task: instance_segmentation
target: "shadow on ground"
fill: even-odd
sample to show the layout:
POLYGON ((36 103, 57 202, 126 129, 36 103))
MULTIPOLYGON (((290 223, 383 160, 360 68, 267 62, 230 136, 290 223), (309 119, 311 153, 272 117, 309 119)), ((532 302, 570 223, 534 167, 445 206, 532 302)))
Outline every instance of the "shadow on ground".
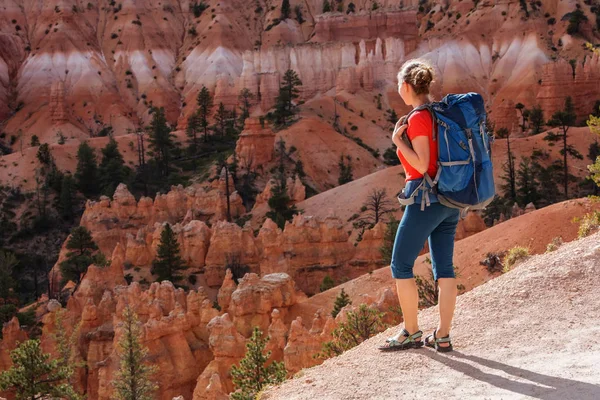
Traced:
POLYGON ((544 400, 561 400, 565 399, 594 400, 600 399, 600 386, 579 381, 542 374, 476 356, 465 354, 457 351, 444 355, 431 351, 426 351, 427 356, 447 366, 472 378, 511 392, 544 400), (529 383, 510 379, 491 373, 484 372, 473 364, 501 371, 521 380, 526 379, 532 383, 529 383), (470 361, 474 364, 461 361, 461 359, 470 361))

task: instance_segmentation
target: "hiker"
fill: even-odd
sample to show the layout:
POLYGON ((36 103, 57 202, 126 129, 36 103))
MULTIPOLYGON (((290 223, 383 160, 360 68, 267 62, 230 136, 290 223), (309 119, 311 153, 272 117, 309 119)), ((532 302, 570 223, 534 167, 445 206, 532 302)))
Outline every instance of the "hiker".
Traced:
MULTIPOLYGON (((404 329, 386 341, 380 350, 386 351, 416 348, 426 345, 442 352, 451 351, 452 347, 449 335, 457 296, 457 288, 453 264, 454 241, 460 210, 448 207, 440 203, 435 193, 422 189, 430 187, 423 177, 425 173, 430 177, 436 177, 438 170, 438 147, 434 137, 434 121, 428 108, 411 112, 408 118, 402 116, 396 125, 392 139, 397 148, 397 154, 405 170, 405 187, 400 197, 415 200, 411 205, 407 205, 398 228, 393 249, 391 265, 392 275, 396 282, 398 297, 404 319, 404 329), (413 273, 413 265, 428 237, 431 256, 433 274, 439 288, 439 302, 440 320, 436 330, 425 339, 420 329, 417 318, 419 299, 417 287, 413 273)), ((422 61, 410 60, 403 65, 398 75, 398 91, 403 101, 415 109, 431 102, 430 88, 434 75, 432 67, 422 61)))

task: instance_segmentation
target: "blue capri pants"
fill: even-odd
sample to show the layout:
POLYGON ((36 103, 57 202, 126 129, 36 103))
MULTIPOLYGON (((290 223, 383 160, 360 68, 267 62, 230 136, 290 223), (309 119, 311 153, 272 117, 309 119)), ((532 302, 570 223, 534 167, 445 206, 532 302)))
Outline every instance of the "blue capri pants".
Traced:
POLYGON ((407 206, 398 228, 392 254, 391 268, 393 279, 409 279, 414 277, 413 272, 414 263, 428 237, 434 278, 437 282, 438 278, 455 278, 453 263, 454 242, 460 211, 436 202, 427 207, 422 212, 418 203, 407 206))

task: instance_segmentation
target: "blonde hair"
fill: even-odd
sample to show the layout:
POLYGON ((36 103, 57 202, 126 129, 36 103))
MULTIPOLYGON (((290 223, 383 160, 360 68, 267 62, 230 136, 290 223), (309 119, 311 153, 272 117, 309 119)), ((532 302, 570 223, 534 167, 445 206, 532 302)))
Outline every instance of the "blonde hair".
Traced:
POLYGON ((414 59, 405 62, 398 74, 398 82, 406 82, 411 85, 417 95, 423 94, 428 95, 430 91, 430 86, 434 78, 434 73, 433 69, 430 65, 423 61, 414 59))

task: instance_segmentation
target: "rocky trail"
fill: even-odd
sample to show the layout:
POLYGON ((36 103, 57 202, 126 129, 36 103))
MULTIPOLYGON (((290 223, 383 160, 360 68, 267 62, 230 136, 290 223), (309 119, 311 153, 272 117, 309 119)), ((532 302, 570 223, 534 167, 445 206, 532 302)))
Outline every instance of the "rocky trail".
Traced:
MULTIPOLYGON (((600 305, 597 288, 600 284, 600 232, 589 237, 563 245, 555 252, 534 256, 518 265, 511 271, 459 297, 452 335, 455 352, 442 354, 426 348, 401 352, 381 353, 376 348, 401 327, 393 327, 338 357, 328 360, 320 366, 302 370, 292 379, 262 394, 262 400, 341 399, 522 399, 600 399, 600 324, 600 305)), ((438 309, 434 307, 420 312, 421 329, 427 334, 436 327, 438 309)))

